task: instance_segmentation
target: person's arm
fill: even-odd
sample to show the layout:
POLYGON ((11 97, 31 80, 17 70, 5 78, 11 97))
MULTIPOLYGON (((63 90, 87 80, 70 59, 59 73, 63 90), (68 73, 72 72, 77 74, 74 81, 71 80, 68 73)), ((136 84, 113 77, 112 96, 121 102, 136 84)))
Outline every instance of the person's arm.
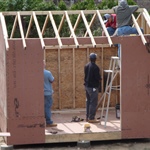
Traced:
POLYGON ((117 10, 117 7, 119 6, 116 6, 112 8, 115 14, 116 14, 117 10))
POLYGON ((132 6, 129 6, 130 9, 132 13, 133 13, 140 7, 136 5, 132 6))
POLYGON ((54 78, 51 72, 49 72, 49 82, 52 83, 54 82, 54 78))

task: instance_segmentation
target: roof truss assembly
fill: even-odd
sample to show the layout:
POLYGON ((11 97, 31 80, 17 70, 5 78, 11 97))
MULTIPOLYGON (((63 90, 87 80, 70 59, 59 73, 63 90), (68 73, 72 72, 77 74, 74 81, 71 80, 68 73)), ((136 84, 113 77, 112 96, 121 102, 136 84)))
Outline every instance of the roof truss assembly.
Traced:
MULTIPOLYGON (((104 30, 107 40, 106 45, 111 46, 113 45, 112 39, 109 35, 106 28, 104 23, 102 17, 104 13, 113 13, 113 10, 79 10, 75 11, 37 11, 5 12, 0 12, 0 19, 2 26, 3 33, 5 41, 6 49, 9 49, 8 39, 13 39, 18 38, 22 39, 22 43, 24 48, 26 48, 26 38, 39 38, 41 42, 42 49, 49 49, 53 48, 53 45, 46 45, 44 41, 45 38, 56 39, 58 44, 54 46, 61 49, 71 47, 76 48, 88 46, 93 47, 98 47, 101 45, 95 42, 95 37, 100 35, 94 35, 94 27, 95 25, 99 26, 101 31, 104 30), (78 37, 83 38, 89 38, 91 42, 90 44, 82 44, 82 46, 78 40, 78 37), (73 45, 67 45, 63 44, 62 39, 67 38, 73 39, 74 43, 73 45), (9 34, 7 30, 9 26, 9 34), (11 28, 11 33, 10 31, 11 28)), ((150 16, 145 8, 141 8, 137 11, 139 16, 135 17, 133 14, 132 17, 135 26, 144 45, 147 43, 145 39, 144 35, 150 33, 150 16), (141 27, 144 29, 144 34, 141 31, 140 28, 141 27)))

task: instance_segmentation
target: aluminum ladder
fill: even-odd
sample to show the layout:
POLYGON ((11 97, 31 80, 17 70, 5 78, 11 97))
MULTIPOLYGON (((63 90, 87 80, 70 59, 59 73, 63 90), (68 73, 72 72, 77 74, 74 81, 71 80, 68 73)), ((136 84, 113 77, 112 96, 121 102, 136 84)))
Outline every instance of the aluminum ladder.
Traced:
POLYGON ((103 101, 101 113, 101 119, 104 119, 105 123, 105 128, 106 126, 106 125, 108 118, 109 107, 111 95, 112 90, 120 90, 120 85, 115 85, 114 87, 113 82, 118 73, 120 73, 120 61, 119 57, 112 56, 110 61, 109 70, 104 70, 104 72, 108 73, 107 78, 105 90, 104 94, 102 96, 100 101, 104 100, 103 101), (106 109, 105 117, 103 117, 104 115, 104 110, 105 109, 106 109), (106 108, 105 107, 105 103, 107 102, 107 104, 106 108))

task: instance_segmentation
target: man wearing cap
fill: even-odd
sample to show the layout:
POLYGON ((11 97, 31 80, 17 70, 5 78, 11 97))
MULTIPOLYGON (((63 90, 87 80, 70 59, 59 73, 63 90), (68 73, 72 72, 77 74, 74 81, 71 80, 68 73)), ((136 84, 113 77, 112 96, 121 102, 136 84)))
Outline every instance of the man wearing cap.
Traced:
POLYGON ((86 94, 86 120, 90 123, 100 123, 98 122, 100 121, 95 119, 97 103, 98 101, 98 95, 101 79, 100 71, 99 67, 95 64, 97 56, 97 54, 93 53, 91 53, 89 57, 90 61, 90 62, 85 65, 84 70, 84 74, 85 74, 84 78, 84 82, 86 94))
MULTIPOLYGON (((134 34, 138 34, 138 32, 136 28, 132 27, 133 23, 132 19, 132 15, 138 8, 138 6, 137 5, 131 6, 128 5, 127 0, 118 0, 118 6, 113 7, 114 12, 116 13, 117 19, 117 29, 114 35, 116 36, 127 35, 134 34)), ((120 43, 118 46, 118 55, 120 58, 120 43)), ((143 32, 143 29, 140 30, 143 32)))
MULTIPOLYGON (((110 36, 112 36, 114 33, 116 29, 116 14, 104 14, 104 17, 103 15, 105 25, 110 36)), ((105 36, 104 30, 102 33, 102 36, 105 36)))

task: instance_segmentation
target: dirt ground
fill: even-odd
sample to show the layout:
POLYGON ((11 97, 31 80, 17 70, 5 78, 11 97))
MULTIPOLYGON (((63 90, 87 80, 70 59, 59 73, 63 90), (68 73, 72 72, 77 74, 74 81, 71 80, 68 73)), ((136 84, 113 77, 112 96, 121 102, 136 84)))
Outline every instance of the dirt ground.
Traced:
MULTIPOLYGON (((110 141, 102 141, 90 142, 90 147, 85 148, 87 147, 85 145, 81 145, 79 147, 77 143, 69 143, 45 144, 40 144, 28 145, 14 146, 13 149, 16 150, 150 150, 150 139, 134 139, 136 140, 132 140, 110 141)), ((1 149, 5 144, 4 139, 0 137, 0 141, 1 149)))

